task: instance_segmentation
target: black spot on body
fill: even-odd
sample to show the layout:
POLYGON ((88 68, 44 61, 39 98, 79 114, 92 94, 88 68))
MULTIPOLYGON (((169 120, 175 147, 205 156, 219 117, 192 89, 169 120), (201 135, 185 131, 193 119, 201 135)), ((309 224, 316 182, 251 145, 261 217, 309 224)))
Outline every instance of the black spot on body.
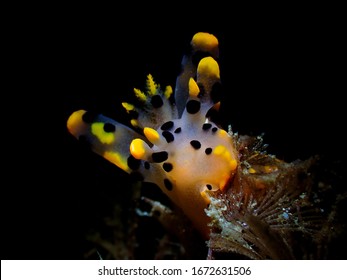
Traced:
POLYGON ((90 111, 88 111, 84 113, 82 117, 83 122, 88 123, 88 124, 93 123, 96 119, 98 115, 98 114, 95 113, 90 111))
POLYGON ((205 150, 205 154, 208 155, 212 153, 212 148, 208 147, 210 148, 206 148, 205 150))
POLYGON ((206 96, 206 91, 202 83, 198 83, 199 90, 199 94, 196 96, 201 99, 205 96, 206 96))
POLYGON ((187 112, 191 114, 197 114, 195 113, 199 112, 200 108, 201 105, 199 101, 195 100, 189 100, 186 105, 187 112))
POLYGON ((220 123, 221 121, 221 117, 219 112, 216 108, 212 107, 207 111, 206 115, 206 119, 207 118, 213 122, 216 123, 220 123))
POLYGON ((201 147, 201 143, 197 140, 194 140, 190 141, 191 146, 195 149, 200 149, 201 147))
POLYGON ((170 191, 173 189, 173 186, 170 180, 166 179, 164 179, 164 184, 167 190, 170 191))
POLYGON ((214 133, 219 129, 217 127, 213 127, 212 130, 213 134, 214 133))
POLYGON ((204 123, 202 127, 202 129, 206 131, 207 130, 209 130, 212 126, 212 124, 208 123, 204 123))
POLYGON ((131 168, 132 170, 136 170, 139 169, 141 162, 141 160, 134 158, 131 154, 127 159, 127 163, 130 169, 131 168))
POLYGON ((163 105, 163 101, 160 95, 154 95, 151 99, 151 103, 154 108, 159 108, 163 105))
POLYGON ((181 127, 179 127, 173 132, 176 133, 180 133, 182 131, 181 127))
POLYGON ((162 135, 166 140, 168 144, 169 143, 173 141, 174 141, 174 137, 172 133, 168 131, 164 131, 163 130, 162 135))
POLYGON ((156 152, 152 154, 152 158, 154 162, 159 163, 164 161, 168 159, 168 153, 165 151, 161 151, 163 152, 156 152))
POLYGON ((162 131, 163 130, 167 130, 171 129, 174 125, 174 122, 173 121, 169 121, 165 123, 161 126, 162 131))
POLYGON ((167 172, 169 172, 173 169, 173 165, 170 163, 164 163, 163 165, 163 169, 167 172))
POLYGON ((105 123, 103 127, 104 131, 107 132, 115 132, 116 130, 116 129, 115 125, 114 125, 110 123, 105 123))

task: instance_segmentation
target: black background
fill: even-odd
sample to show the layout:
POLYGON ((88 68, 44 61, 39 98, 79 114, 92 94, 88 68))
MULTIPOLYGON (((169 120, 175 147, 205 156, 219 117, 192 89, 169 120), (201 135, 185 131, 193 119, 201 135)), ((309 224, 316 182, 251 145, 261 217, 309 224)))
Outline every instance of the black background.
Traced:
POLYGON ((127 123, 126 115, 119 103, 131 96, 133 87, 143 88, 147 73, 153 74, 155 80, 163 86, 169 84, 173 86, 180 69, 181 58, 195 32, 201 31, 210 32, 218 37, 220 45, 220 61, 221 77, 225 94, 221 108, 223 126, 232 125, 233 130, 242 134, 258 135, 264 132, 264 142, 269 144, 269 152, 286 161, 305 159, 318 153, 333 162, 344 160, 345 103, 342 96, 346 93, 345 83, 344 36, 341 32, 342 20, 337 14, 321 11, 318 15, 308 10, 303 13, 249 16, 234 19, 227 16, 216 16, 220 20, 189 15, 166 16, 162 14, 147 15, 136 20, 136 16, 127 16, 125 20, 118 20, 119 14, 104 18, 102 14, 76 13, 71 16, 63 14, 56 16, 52 25, 49 14, 39 20, 30 19, 27 24, 21 23, 9 34, 7 57, 9 61, 5 77, 7 88, 4 93, 3 108, 5 112, 3 134, 4 143, 2 197, 2 236, 1 259, 81 259, 85 250, 84 235, 97 208, 103 202, 97 201, 99 191, 117 195, 117 190, 106 180, 128 180, 127 175, 94 154, 85 152, 66 130, 66 120, 75 109, 94 109, 121 122, 127 123), (188 19, 188 23, 181 23, 181 17, 188 19))

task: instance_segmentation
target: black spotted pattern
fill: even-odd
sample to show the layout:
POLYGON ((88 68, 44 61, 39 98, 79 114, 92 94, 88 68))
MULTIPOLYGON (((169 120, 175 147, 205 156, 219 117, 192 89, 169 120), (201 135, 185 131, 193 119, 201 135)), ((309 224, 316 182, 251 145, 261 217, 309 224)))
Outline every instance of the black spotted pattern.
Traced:
POLYGON ((132 170, 136 170, 139 169, 141 162, 141 160, 134 158, 131 154, 127 159, 127 163, 130 169, 131 168, 132 170))
POLYGON ((161 96, 159 95, 154 95, 151 99, 151 101, 150 101, 153 107, 156 108, 161 108, 159 107, 163 106, 163 101, 161 96))
POLYGON ((105 123, 103 127, 104 131, 107 132, 115 132, 116 130, 116 126, 110 123, 105 123))
POLYGON ((199 93, 197 97, 201 99, 202 98, 205 96, 206 96, 206 91, 202 83, 198 83, 199 91, 199 93))
POLYGON ((182 131, 181 127, 177 127, 179 128, 175 129, 174 133, 180 133, 182 131))
POLYGON ((166 151, 162 151, 160 152, 156 152, 152 154, 152 158, 154 162, 159 163, 167 160, 168 158, 168 153, 166 151))
POLYGON ((217 127, 213 127, 212 130, 213 134, 214 133, 219 129, 217 127))
POLYGON ((169 179, 164 179, 164 184, 166 188, 168 191, 172 191, 173 187, 173 185, 169 179))
POLYGON ((162 131, 163 130, 167 130, 171 129, 174 125, 174 122, 173 121, 169 121, 165 123, 161 126, 162 131))
POLYGON ((220 123, 221 121, 221 116, 219 112, 216 108, 212 107, 207 111, 206 115, 206 119, 207 118, 213 122, 216 123, 220 123))
POLYGON ((173 141, 174 141, 174 136, 171 132, 167 131, 163 131, 162 134, 162 136, 166 139, 167 143, 169 143, 173 141))
POLYGON ((204 131, 209 130, 212 126, 212 124, 208 123, 204 123, 202 127, 202 128, 204 131))
POLYGON ((167 172, 169 172, 173 169, 173 165, 170 163, 164 163, 163 165, 163 169, 167 172))
POLYGON ((201 148, 201 143, 197 140, 193 140, 191 141, 190 142, 191 146, 195 149, 196 149, 196 150, 201 148))
POLYGON ((205 150, 205 154, 208 155, 212 153, 212 148, 208 147, 210 148, 206 148, 205 150))
POLYGON ((201 104, 199 101, 195 100, 189 100, 186 105, 187 112, 191 114, 197 114, 195 113, 199 112, 201 104))

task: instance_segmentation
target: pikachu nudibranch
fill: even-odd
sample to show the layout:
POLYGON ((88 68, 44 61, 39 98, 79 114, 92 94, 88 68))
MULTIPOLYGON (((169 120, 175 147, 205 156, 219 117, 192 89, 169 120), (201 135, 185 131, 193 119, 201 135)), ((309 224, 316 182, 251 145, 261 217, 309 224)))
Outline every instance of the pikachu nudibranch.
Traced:
POLYGON ((222 190, 235 173, 238 164, 237 153, 230 135, 224 130, 211 121, 210 116, 211 110, 218 110, 221 91, 221 86, 219 66, 216 60, 219 54, 217 37, 209 33, 199 32, 194 35, 191 42, 191 53, 184 56, 182 60, 182 73, 177 77, 174 97, 172 88, 168 85, 163 91, 150 74, 147 78, 146 92, 135 88, 134 92, 142 105, 141 109, 127 102, 121 104, 132 117, 131 124, 144 134, 141 134, 126 126, 102 115, 96 115, 83 110, 73 112, 67 122, 68 131, 77 138, 88 142, 92 150, 128 173, 136 175, 140 180, 156 184, 188 217, 206 239, 209 235, 208 225, 209 219, 204 212, 209 203, 209 198, 205 190, 222 190))

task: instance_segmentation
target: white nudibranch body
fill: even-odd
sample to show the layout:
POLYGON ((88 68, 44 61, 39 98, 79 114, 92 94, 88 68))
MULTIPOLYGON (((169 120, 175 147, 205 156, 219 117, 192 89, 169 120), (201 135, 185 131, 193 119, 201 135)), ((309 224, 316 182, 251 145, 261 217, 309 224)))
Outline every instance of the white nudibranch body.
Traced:
POLYGON ((211 34, 200 32, 194 35, 191 42, 192 52, 184 56, 182 62, 182 73, 177 77, 174 98, 172 88, 168 86, 163 92, 150 74, 147 78, 147 89, 144 93, 138 89, 133 89, 142 106, 137 106, 125 102, 121 104, 132 117, 131 123, 141 134, 128 127, 102 115, 97 115, 81 110, 74 112, 68 119, 67 126, 70 132, 77 138, 87 142, 94 151, 127 172, 134 175, 140 180, 156 184, 183 211, 205 238, 209 236, 208 225, 209 219, 206 215, 204 209, 209 205, 209 197, 205 190, 223 190, 236 171, 238 163, 236 150, 231 136, 210 119, 211 112, 218 110, 221 91, 219 67, 216 60, 218 56, 218 40, 211 34))

